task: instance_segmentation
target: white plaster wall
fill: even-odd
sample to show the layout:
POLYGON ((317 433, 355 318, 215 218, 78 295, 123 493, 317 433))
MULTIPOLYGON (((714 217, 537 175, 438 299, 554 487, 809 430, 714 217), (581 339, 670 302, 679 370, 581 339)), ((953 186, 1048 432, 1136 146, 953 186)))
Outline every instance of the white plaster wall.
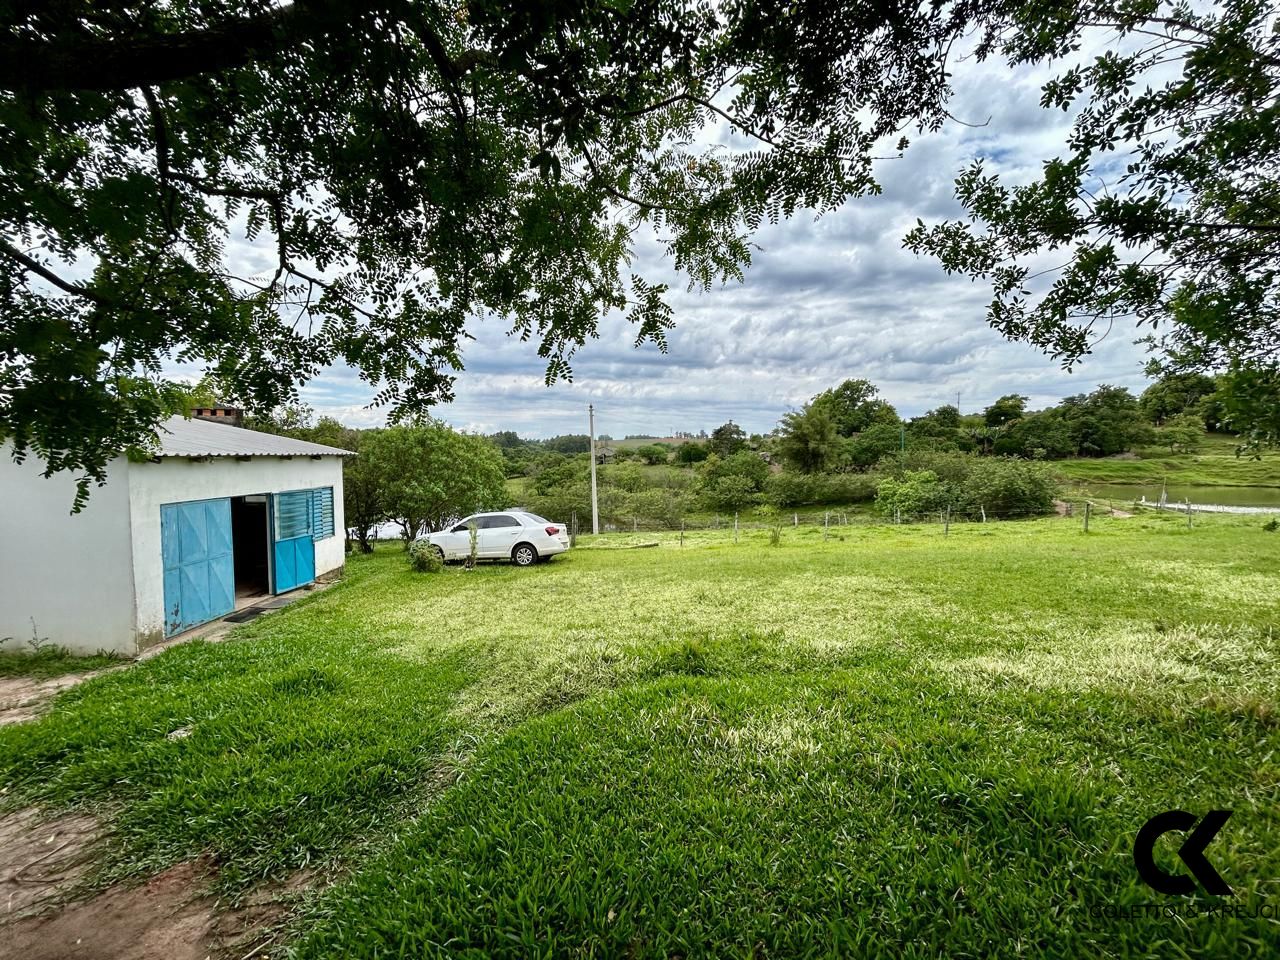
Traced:
POLYGON ((145 647, 163 638, 164 611, 160 508, 162 504, 330 486, 334 488, 334 536, 314 542, 317 577, 342 567, 345 559, 345 524, 342 500, 342 458, 337 456, 284 458, 256 456, 246 460, 222 457, 198 461, 181 458, 164 458, 157 462, 129 464, 129 513, 132 531, 134 584, 139 642, 145 647))
POLYGON ((134 591, 129 540, 130 532, 129 463, 121 458, 110 465, 105 487, 92 486, 87 507, 77 515, 70 514, 75 494, 75 475, 66 472, 42 478, 43 463, 30 455, 23 464, 14 464, 7 444, 0 446, 0 638, 11 637, 1 649, 28 651, 34 628, 38 636, 76 653, 91 654, 104 650, 131 656, 137 652, 133 599, 134 591))

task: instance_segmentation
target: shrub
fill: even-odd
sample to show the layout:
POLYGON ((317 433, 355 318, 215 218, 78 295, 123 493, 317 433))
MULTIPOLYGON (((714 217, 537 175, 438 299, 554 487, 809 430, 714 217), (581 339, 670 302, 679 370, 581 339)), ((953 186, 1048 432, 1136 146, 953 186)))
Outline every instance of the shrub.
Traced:
POLYGON ((992 516, 1020 516, 1044 514, 1052 510, 1054 500, 1059 492, 1059 482, 1053 469, 1047 463, 1009 458, 977 459, 972 463, 968 474, 958 486, 954 506, 959 509, 975 513, 982 509, 992 516))
POLYGON ((791 507, 812 502, 814 476, 788 471, 784 471, 767 477, 764 484, 764 500, 775 507, 791 507))
POLYGON ((692 464, 701 462, 709 456, 709 449, 705 444, 694 441, 688 441, 677 447, 675 458, 678 463, 685 464, 692 464))
POLYGON ((769 531, 769 538, 770 546, 777 547, 781 542, 781 532, 783 524, 783 517, 781 512, 775 505, 767 504, 756 509, 757 517, 765 523, 769 531))
POLYGON ((888 516, 898 515, 904 518, 913 518, 945 508, 951 497, 948 488, 934 472, 927 470, 907 471, 902 478, 886 477, 880 484, 875 503, 878 511, 888 516))
POLYGON ((886 423, 877 423, 871 425, 854 437, 849 445, 849 455, 851 463, 860 469, 868 469, 885 456, 889 456, 900 449, 902 442, 901 425, 886 423))
POLYGON ((830 473, 802 474, 791 471, 784 471, 767 477, 764 484, 764 501, 779 507, 789 507, 804 504, 842 504, 872 501, 875 497, 880 478, 876 475, 848 473, 830 473))
POLYGON ((688 509, 688 496, 680 490, 660 487, 653 487, 626 495, 623 509, 635 518, 660 524, 671 529, 678 528, 688 509))
POLYGON ((598 483, 602 486, 608 486, 625 492, 632 493, 639 491, 648 486, 647 478, 637 463, 627 463, 603 467, 598 470, 598 483))
POLYGON ((881 477, 873 475, 850 473, 816 474, 813 479, 812 502, 820 504, 841 504, 872 501, 876 496, 881 477))
POLYGON ((905 450, 883 458, 878 465, 879 472, 886 473, 898 480, 904 479, 910 472, 931 471, 943 484, 955 484, 963 481, 975 460, 974 456, 956 451, 944 451, 920 448, 905 450))
POLYGON ((408 552, 411 569, 419 573, 437 573, 443 570, 444 562, 439 550, 435 546, 424 540, 413 541, 408 552))
POLYGON ((730 475, 722 477, 709 484, 703 492, 708 503, 712 508, 729 511, 739 510, 758 501, 758 495, 752 482, 746 477, 730 475))
POLYGON ((659 444, 651 444, 637 448, 634 452, 635 455, 646 463, 652 465, 663 464, 667 462, 669 451, 667 446, 659 444))
POLYGON ((1262 524, 1262 530, 1269 532, 1275 532, 1280 529, 1280 520, 1273 518, 1262 524))
POLYGON ((753 493, 761 490, 770 473, 768 464, 757 454, 749 450, 743 450, 726 458, 710 457, 702 466, 702 477, 708 487, 714 486, 716 482, 728 477, 736 477, 746 479, 749 483, 753 493))

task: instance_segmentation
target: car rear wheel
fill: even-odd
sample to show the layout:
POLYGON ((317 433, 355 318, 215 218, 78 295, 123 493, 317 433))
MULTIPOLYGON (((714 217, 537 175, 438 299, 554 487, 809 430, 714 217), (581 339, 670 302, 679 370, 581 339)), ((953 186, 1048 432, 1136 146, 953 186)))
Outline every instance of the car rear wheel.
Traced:
POLYGON ((512 556, 513 562, 519 566, 530 566, 534 564, 538 561, 538 554, 535 548, 531 544, 525 543, 520 543, 513 549, 512 556))

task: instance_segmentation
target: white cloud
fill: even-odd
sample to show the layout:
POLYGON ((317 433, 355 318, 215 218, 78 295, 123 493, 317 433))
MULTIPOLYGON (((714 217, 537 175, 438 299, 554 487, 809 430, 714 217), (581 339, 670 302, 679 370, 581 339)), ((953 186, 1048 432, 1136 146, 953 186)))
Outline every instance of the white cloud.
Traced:
MULTIPOLYGON (((531 345, 508 339, 501 321, 479 323, 462 353, 467 370, 457 378, 455 401, 434 411, 459 427, 481 430, 512 429, 532 436, 585 431, 587 403, 596 404, 598 429, 613 434, 710 429, 732 417, 751 431, 769 431, 787 409, 847 377, 867 377, 907 416, 959 398, 965 411, 980 409, 1004 393, 1025 393, 1037 407, 1106 382, 1140 388, 1142 351, 1131 343, 1132 331, 1115 330, 1073 374, 1027 345, 1009 343, 985 324, 988 290, 902 249, 902 237, 919 217, 931 223, 961 212, 952 194, 953 178, 976 157, 1013 182, 1028 180, 1064 144, 1071 116, 1039 108, 1040 86, 1048 71, 969 61, 957 65, 952 115, 983 126, 956 124, 916 138, 904 158, 875 164, 884 193, 855 200, 818 220, 807 214, 761 230, 754 240, 761 248, 743 284, 695 294, 646 246, 637 252, 638 273, 670 283, 677 325, 665 357, 650 345, 633 348, 634 332, 615 315, 601 320, 601 336, 576 357, 574 382, 544 386, 542 365, 531 345)), ((381 423, 385 412, 365 408, 374 391, 349 369, 331 369, 303 388, 302 397, 319 411, 358 426, 381 423)), ((270 252, 240 252, 246 270, 261 269, 270 252)))

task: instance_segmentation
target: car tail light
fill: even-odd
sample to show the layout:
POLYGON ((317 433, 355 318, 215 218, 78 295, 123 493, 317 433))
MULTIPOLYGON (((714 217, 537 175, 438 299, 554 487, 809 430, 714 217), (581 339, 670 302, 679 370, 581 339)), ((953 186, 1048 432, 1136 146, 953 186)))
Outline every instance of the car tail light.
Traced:
POLYGON ((545 531, 548 535, 553 536, 557 535, 560 531, 558 527, 554 526, 546 526, 545 531))

